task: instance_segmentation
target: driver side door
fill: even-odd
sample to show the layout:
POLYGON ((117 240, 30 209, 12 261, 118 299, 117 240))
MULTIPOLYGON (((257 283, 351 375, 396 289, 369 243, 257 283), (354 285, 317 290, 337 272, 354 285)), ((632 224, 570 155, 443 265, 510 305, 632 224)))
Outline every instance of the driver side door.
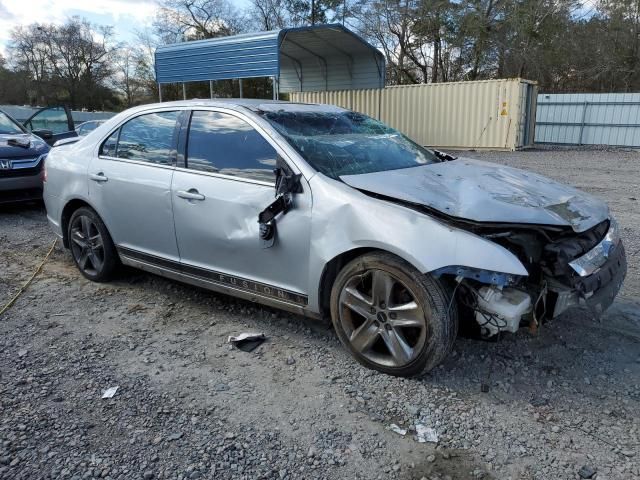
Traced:
POLYGON ((277 218, 275 242, 267 249, 260 237, 259 214, 275 200, 275 176, 273 172, 278 156, 283 153, 251 123, 234 112, 204 110, 192 112, 187 131, 183 129, 180 149, 182 153, 172 180, 173 214, 182 269, 184 273, 208 282, 302 307, 307 303, 312 191, 302 178, 302 191, 293 195, 293 208, 277 218))
POLYGON ((62 106, 53 106, 40 109, 24 122, 24 126, 32 133, 42 138, 45 142, 51 146, 57 141, 63 139, 78 136, 74 128, 74 124, 70 110, 66 107, 62 106))

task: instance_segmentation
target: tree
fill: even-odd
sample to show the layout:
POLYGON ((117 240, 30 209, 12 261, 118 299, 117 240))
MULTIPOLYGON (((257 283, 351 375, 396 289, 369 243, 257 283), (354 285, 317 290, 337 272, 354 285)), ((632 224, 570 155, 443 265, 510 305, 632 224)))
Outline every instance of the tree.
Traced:
POLYGON ((53 101, 67 101, 73 109, 82 104, 91 108, 100 108, 107 101, 113 101, 112 96, 105 87, 106 82, 112 74, 111 63, 113 48, 110 44, 112 33, 111 27, 97 27, 78 17, 73 17, 62 25, 33 24, 26 27, 18 27, 12 31, 9 49, 15 70, 28 72, 34 93, 31 97, 35 103, 49 103, 53 101))
POLYGON ((173 43, 182 41, 212 38, 236 34, 242 31, 246 23, 244 16, 227 0, 163 0, 154 20, 154 27, 157 34, 164 43, 173 43))
POLYGON ((139 47, 135 47, 128 44, 121 44, 115 53, 114 72, 112 81, 113 85, 124 97, 124 103, 126 107, 134 106, 142 93, 144 87, 141 81, 137 76, 138 59, 140 58, 141 54, 139 47))

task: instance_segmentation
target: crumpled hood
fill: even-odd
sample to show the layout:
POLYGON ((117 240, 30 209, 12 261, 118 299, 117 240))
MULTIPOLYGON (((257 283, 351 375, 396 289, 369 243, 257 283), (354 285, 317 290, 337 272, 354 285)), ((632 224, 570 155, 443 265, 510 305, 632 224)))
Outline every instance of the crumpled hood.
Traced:
POLYGON ((47 144, 40 139, 30 134, 0 134, 0 159, 5 159, 33 157, 47 152, 49 148, 47 144), (11 139, 15 139, 17 143, 20 143, 26 146, 13 145, 9 143, 11 139))
POLYGON ((542 225, 571 226, 575 232, 583 232, 609 217, 609 208, 603 201, 569 186, 551 180, 543 176, 523 170, 476 160, 461 158, 453 161, 395 170, 356 175, 340 176, 341 180, 353 188, 429 207, 450 216, 481 222, 538 224, 542 225))

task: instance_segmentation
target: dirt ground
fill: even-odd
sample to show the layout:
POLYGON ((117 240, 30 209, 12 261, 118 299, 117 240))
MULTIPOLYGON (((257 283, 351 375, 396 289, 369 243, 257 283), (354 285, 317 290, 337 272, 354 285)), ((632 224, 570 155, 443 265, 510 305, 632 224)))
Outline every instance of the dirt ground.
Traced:
MULTIPOLYGON (((113 283, 95 284, 83 279, 59 244, 39 275, 8 312, 0 317, 0 479, 64 478, 151 479, 239 478, 414 479, 640 479, 640 152, 595 150, 465 154, 539 172, 605 198, 621 224, 630 270, 622 293, 600 321, 578 308, 545 325, 536 336, 522 330, 495 343, 460 338, 446 363, 419 379, 398 379, 366 370, 348 357, 327 322, 309 320, 127 269, 113 283), (264 332, 269 340, 251 354, 229 348, 226 336, 246 331, 264 332), (418 443, 415 434, 416 424, 434 429, 438 443, 418 443), (101 399, 103 390, 120 386, 113 399, 101 399), (389 429, 392 424, 408 431, 404 436, 389 429)), ((41 204, 0 208, 0 309, 38 267, 53 241, 41 204)))

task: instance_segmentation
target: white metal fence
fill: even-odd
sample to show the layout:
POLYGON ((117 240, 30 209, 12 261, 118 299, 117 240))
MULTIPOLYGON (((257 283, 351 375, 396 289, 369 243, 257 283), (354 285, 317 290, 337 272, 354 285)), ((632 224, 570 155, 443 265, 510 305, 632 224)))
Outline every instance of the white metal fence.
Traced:
POLYGON ((534 83, 521 79, 496 80, 387 87, 383 89, 301 92, 291 93, 291 101, 333 104, 377 118, 407 135, 419 144, 443 148, 513 150, 531 145, 533 141, 534 118, 537 89, 534 83))
POLYGON ((583 145, 602 145, 640 147, 640 93, 626 94, 609 93, 611 94, 539 94, 537 102, 535 142, 540 143, 583 145))

